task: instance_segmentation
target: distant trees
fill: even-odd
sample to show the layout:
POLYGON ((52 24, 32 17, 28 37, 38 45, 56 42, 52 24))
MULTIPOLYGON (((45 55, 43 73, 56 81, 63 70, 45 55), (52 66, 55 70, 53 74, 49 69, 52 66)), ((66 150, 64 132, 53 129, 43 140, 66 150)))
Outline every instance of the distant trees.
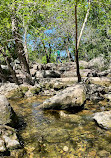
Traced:
MULTIPOLYGON (((70 56, 71 50, 75 56, 76 61, 77 65, 77 74, 79 77, 78 81, 80 81, 79 66, 78 60, 84 58, 86 61, 94 57, 95 57, 101 53, 103 53, 107 59, 108 59, 111 54, 111 41, 111 11, 110 9, 111 5, 110 0, 99 0, 92 1, 80 0, 57 0, 59 1, 52 0, 48 1, 40 0, 42 1, 34 0, 11 0, 5 0, 0 2, 0 51, 0 60, 4 59, 5 63, 7 58, 7 64, 10 68, 10 62, 18 58, 21 64, 22 70, 26 77, 27 82, 33 84, 31 77, 29 65, 30 60, 36 60, 40 57, 46 56, 46 62, 51 62, 51 57, 52 53, 58 49, 62 50, 66 50, 70 62, 70 56), (77 9, 77 12, 75 12, 75 5, 77 9)), ((17 84, 16 77, 16 73, 10 69, 14 80, 17 84)), ((0 68, 1 72, 0 75, 3 77, 2 67, 0 68)))

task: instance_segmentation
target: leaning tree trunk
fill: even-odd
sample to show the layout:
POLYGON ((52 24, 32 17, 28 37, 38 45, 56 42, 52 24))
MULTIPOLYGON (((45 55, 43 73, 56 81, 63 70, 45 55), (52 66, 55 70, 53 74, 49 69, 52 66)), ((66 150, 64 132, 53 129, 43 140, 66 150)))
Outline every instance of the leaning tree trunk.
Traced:
POLYGON ((85 27, 85 25, 87 21, 90 9, 90 2, 91 4, 90 0, 88 0, 88 9, 85 17, 84 22, 82 26, 82 28, 78 39, 77 46, 77 50, 79 47, 80 42, 83 32, 83 31, 85 27))
POLYGON ((78 78, 78 82, 81 82, 81 76, 79 70, 79 65, 78 54, 77 41, 78 41, 77 38, 77 0, 76 0, 75 9, 75 25, 76 29, 75 27, 76 31, 75 41, 76 41, 75 53, 76 67, 77 76, 78 78))
POLYGON ((12 66, 11 66, 9 58, 6 54, 6 53, 1 50, 0 51, 4 58, 11 73, 14 81, 18 86, 19 84, 19 82, 17 77, 16 76, 16 75, 15 71, 14 71, 12 66))
POLYGON ((29 59, 27 46, 27 26, 25 27, 24 38, 25 38, 24 41, 24 49, 27 62, 28 63, 29 63, 29 59))
POLYGON ((3 72, 3 70, 0 64, 0 80, 1 78, 2 82, 6 82, 7 81, 6 77, 3 72))
POLYGON ((24 73, 26 78, 26 82, 27 82, 32 85, 34 85, 33 80, 32 82, 32 78, 30 72, 29 65, 28 63, 25 55, 23 43, 21 35, 20 36, 19 31, 18 22, 16 16, 16 9, 14 8, 12 8, 12 12, 13 10, 12 15, 12 34, 14 38, 15 42, 15 46, 18 57, 21 64, 23 73, 24 73))

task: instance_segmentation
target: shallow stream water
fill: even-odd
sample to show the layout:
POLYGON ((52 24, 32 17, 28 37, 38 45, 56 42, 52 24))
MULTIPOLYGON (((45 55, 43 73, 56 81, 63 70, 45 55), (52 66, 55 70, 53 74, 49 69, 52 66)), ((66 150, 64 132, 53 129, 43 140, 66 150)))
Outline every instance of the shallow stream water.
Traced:
POLYGON ((23 128, 19 129, 19 133, 22 139, 24 148, 23 146, 22 152, 20 152, 16 150, 12 153, 12 157, 19 158, 100 158, 111 158, 111 131, 109 131, 99 128, 96 123, 92 120, 92 116, 94 112, 106 110, 111 110, 111 106, 110 103, 106 102, 100 102, 97 104, 92 104, 91 102, 87 102, 85 106, 84 110, 75 114, 68 113, 66 114, 71 116, 66 118, 60 115, 61 111, 51 110, 45 111, 40 110, 40 111, 37 110, 37 106, 44 101, 47 97, 44 97, 39 96, 30 98, 27 99, 9 100, 10 103, 17 115, 19 116, 20 120, 24 120, 23 128))

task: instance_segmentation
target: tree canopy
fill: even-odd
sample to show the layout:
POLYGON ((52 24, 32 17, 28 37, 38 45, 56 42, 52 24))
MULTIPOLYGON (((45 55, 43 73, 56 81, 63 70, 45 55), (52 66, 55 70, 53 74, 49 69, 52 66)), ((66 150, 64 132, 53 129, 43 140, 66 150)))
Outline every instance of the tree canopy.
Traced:
POLYGON ((75 25, 75 6, 77 3, 77 23, 78 29, 77 31, 78 35, 78 39, 81 32, 78 50, 79 58, 89 60, 97 56, 102 53, 107 59, 111 53, 111 15, 111 0, 94 0, 90 1, 82 0, 31 0, 5 0, 0 2, 0 50, 1 48, 0 58, 1 62, 5 61, 3 55, 5 49, 5 55, 14 60, 18 58, 23 65, 26 72, 30 75, 28 64, 31 61, 41 61, 42 57, 46 56, 47 60, 46 62, 51 62, 51 53, 54 57, 54 52, 58 49, 62 51, 66 51, 68 58, 70 53, 74 56, 75 52, 75 48, 76 42, 75 38, 76 32, 75 25), (88 17, 85 19, 86 15, 88 17))

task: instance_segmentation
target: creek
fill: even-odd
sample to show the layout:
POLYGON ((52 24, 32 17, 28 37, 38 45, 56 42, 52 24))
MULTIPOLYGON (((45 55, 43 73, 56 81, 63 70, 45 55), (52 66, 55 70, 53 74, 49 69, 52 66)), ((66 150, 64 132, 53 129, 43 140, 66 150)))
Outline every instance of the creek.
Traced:
MULTIPOLYGON (((94 104, 90 102, 86 102, 85 109, 75 114, 73 114, 66 112, 67 114, 74 115, 76 119, 68 119, 60 116, 61 111, 51 110, 44 111, 42 110, 38 111, 37 106, 43 102, 43 101, 48 98, 44 96, 36 96, 38 97, 33 97, 25 99, 8 100, 21 121, 22 118, 24 121, 24 123, 23 127, 19 129, 19 134, 21 137, 23 141, 23 151, 21 155, 18 151, 18 158, 74 158, 88 158, 111 157, 111 131, 109 131, 99 128, 92 118, 93 113, 104 110, 111 110, 111 106, 106 102, 101 102, 94 104)), ((11 155, 17 155, 17 150, 15 150, 15 152, 11 155)))

